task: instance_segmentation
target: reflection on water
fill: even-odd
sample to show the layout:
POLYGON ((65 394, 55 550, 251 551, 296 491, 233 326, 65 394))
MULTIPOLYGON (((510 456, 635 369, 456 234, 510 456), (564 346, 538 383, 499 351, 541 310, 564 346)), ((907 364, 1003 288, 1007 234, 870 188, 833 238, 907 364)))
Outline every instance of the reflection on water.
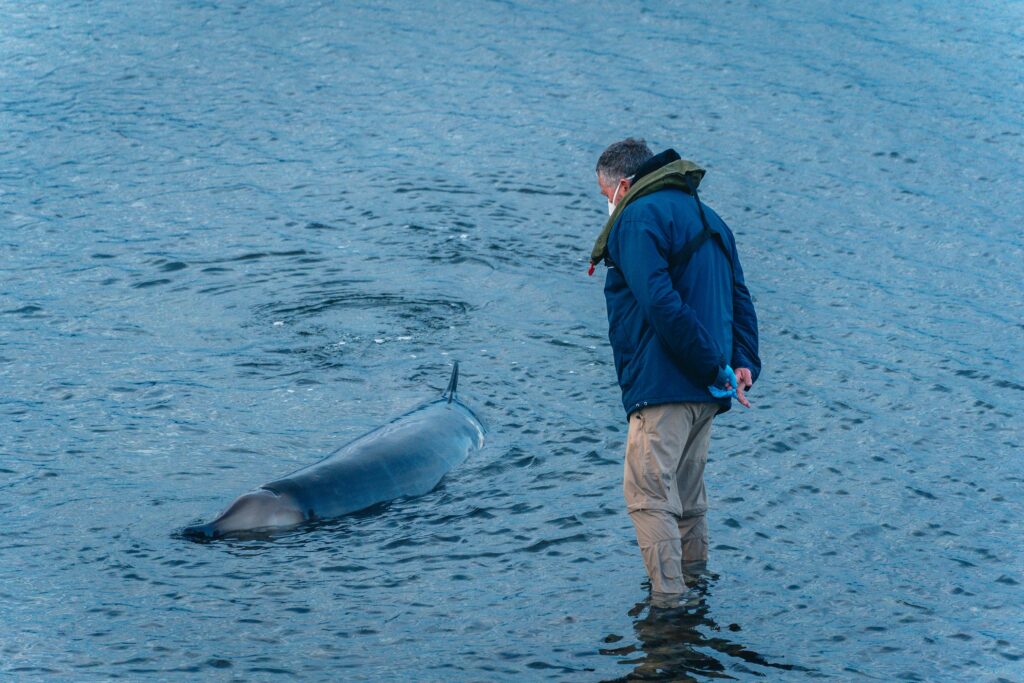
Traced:
POLYGON ((618 647, 613 646, 623 640, 623 636, 609 635, 604 640, 607 646, 600 649, 601 654, 618 658, 619 663, 634 667, 630 673, 608 681, 630 681, 641 680, 686 682, 722 678, 735 678, 730 671, 772 678, 771 670, 786 671, 808 671, 802 667, 773 661, 737 641, 740 636, 726 636, 742 630, 740 624, 732 623, 723 628, 715 621, 707 598, 716 578, 713 574, 707 574, 691 587, 685 604, 675 608, 661 608, 650 605, 649 601, 637 603, 628 613, 634 619, 633 626, 636 642, 618 647))

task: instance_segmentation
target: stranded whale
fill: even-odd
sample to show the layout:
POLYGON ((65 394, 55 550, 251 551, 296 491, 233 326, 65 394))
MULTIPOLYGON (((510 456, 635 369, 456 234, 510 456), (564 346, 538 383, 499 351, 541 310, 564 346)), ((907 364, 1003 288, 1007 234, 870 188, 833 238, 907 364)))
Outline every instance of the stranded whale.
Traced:
POLYGON ((307 521, 337 517, 400 497, 422 495, 432 490, 446 473, 483 445, 484 430, 472 411, 455 398, 459 369, 456 363, 447 389, 441 399, 424 404, 343 446, 322 460, 240 496, 220 515, 210 523, 188 527, 182 532, 189 537, 214 538, 227 534, 293 526, 307 521))

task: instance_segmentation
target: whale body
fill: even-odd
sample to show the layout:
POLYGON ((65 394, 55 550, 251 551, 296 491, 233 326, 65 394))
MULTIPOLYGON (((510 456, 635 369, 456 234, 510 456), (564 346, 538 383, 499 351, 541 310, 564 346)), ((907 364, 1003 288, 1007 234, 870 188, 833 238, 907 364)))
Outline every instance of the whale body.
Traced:
POLYGON ((242 532, 286 528, 309 521, 337 517, 401 497, 419 496, 433 490, 445 474, 484 445, 484 429, 472 411, 455 397, 459 368, 456 362, 447 390, 441 399, 426 403, 341 447, 320 461, 263 485, 233 501, 223 513, 209 523, 187 527, 183 532, 186 536, 209 539, 242 532))

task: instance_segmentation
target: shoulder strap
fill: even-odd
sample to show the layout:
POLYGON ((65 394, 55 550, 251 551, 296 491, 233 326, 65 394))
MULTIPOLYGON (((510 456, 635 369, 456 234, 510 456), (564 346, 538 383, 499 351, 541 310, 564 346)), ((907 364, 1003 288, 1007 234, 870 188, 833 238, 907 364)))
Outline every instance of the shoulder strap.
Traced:
POLYGON ((689 261, 695 252, 711 237, 713 233, 705 227, 700 233, 685 244, 683 248, 669 259, 669 265, 670 269, 674 269, 680 266, 685 266, 689 261))
POLYGON ((686 266, 695 252, 709 239, 713 238, 726 256, 732 271, 731 254, 725 243, 721 234, 711 228, 704 212, 703 207, 695 188, 691 187, 688 178, 687 183, 691 195, 695 198, 702 225, 702 232, 687 242, 680 251, 670 257, 669 262, 669 268, 674 269, 680 266, 686 266))

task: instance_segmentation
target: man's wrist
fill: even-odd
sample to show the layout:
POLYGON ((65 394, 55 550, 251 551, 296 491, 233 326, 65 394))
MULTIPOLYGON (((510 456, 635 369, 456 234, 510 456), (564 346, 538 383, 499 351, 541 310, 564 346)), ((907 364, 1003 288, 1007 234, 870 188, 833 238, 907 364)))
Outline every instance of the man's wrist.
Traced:
POLYGON ((713 370, 708 377, 707 385, 714 385, 719 384, 725 370, 728 365, 723 357, 719 361, 717 366, 713 370))

